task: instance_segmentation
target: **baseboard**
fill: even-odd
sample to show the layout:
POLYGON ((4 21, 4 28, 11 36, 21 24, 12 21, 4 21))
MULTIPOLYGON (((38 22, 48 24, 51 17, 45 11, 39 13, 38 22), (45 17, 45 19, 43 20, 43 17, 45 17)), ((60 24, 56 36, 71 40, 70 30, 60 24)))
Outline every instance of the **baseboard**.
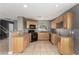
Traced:
POLYGON ((13 53, 13 51, 9 51, 8 54, 12 55, 13 53))

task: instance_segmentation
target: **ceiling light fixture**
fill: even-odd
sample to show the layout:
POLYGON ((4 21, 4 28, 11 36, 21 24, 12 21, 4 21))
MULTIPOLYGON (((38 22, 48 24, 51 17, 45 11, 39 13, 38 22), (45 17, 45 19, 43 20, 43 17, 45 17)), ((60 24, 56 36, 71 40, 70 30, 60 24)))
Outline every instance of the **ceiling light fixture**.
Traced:
POLYGON ((29 6, 25 5, 24 4, 24 8, 27 8, 29 6))
POLYGON ((59 5, 56 5, 56 7, 59 7, 59 5))

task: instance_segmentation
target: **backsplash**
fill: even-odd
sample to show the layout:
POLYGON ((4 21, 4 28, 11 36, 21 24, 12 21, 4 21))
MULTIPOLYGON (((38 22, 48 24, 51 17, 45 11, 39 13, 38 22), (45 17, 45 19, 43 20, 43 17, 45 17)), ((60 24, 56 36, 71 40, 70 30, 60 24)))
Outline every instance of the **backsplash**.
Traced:
POLYGON ((50 31, 50 22, 47 20, 38 20, 38 27, 37 25, 38 31, 50 31))

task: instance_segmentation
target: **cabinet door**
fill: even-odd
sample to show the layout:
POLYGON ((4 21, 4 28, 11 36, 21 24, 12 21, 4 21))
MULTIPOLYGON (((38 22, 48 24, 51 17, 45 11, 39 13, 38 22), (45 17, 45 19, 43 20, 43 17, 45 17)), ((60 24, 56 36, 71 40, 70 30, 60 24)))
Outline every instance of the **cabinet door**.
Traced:
POLYGON ((61 53, 62 52, 61 49, 61 38, 59 38, 58 41, 58 46, 57 46, 58 48, 58 52, 61 53))
POLYGON ((65 14, 64 17, 64 27, 67 29, 72 29, 73 27, 73 17, 74 19, 73 15, 74 17, 73 13, 69 12, 65 14))
POLYGON ((23 52, 24 48, 24 43, 23 45, 24 41, 24 37, 19 37, 18 40, 18 52, 23 52))
POLYGON ((24 50, 27 46, 27 39, 28 39, 25 34, 24 39, 24 50))
POLYGON ((18 47, 17 38, 13 37, 13 52, 18 52, 18 47))
POLYGON ((29 34, 27 34, 26 37, 25 41, 26 39, 26 48, 29 44, 29 39, 30 41, 29 36, 29 34))
POLYGON ((47 33, 43 32, 45 33, 41 32, 39 33, 38 34, 38 39, 41 40, 49 40, 49 33, 47 33))
POLYGON ((64 28, 67 29, 67 15, 65 14, 63 15, 64 19, 63 21, 64 23, 64 28))
POLYGON ((22 52, 24 48, 24 46, 23 42, 24 44, 23 37, 14 37, 13 42, 13 52, 17 52, 15 53, 20 52, 22 52))
POLYGON ((51 34, 51 42, 55 45, 57 45, 58 41, 57 36, 56 34, 51 34))
POLYGON ((37 22, 35 21, 28 21, 26 22, 27 28, 30 28, 30 25, 36 25, 36 29, 37 27, 37 22))
POLYGON ((51 23, 51 28, 56 28, 56 22, 55 24, 53 20, 51 23))
POLYGON ((74 53, 73 50, 73 41, 72 37, 61 37, 61 44, 60 42, 61 46, 60 44, 61 52, 62 54, 69 55, 74 53))

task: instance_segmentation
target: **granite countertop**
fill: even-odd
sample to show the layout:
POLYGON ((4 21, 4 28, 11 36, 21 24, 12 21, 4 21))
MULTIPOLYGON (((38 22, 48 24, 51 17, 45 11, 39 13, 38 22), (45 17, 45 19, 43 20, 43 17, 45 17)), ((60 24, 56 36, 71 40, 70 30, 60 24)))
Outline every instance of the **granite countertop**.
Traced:
POLYGON ((21 32, 14 32, 13 35, 15 37, 22 37, 26 35, 26 34, 30 34, 26 32, 27 33, 21 32))
POLYGON ((71 37, 72 35, 71 31, 72 32, 71 30, 64 29, 60 29, 57 31, 57 35, 59 35, 61 37, 71 37))
POLYGON ((41 32, 50 32, 48 31, 38 31, 41 32))

